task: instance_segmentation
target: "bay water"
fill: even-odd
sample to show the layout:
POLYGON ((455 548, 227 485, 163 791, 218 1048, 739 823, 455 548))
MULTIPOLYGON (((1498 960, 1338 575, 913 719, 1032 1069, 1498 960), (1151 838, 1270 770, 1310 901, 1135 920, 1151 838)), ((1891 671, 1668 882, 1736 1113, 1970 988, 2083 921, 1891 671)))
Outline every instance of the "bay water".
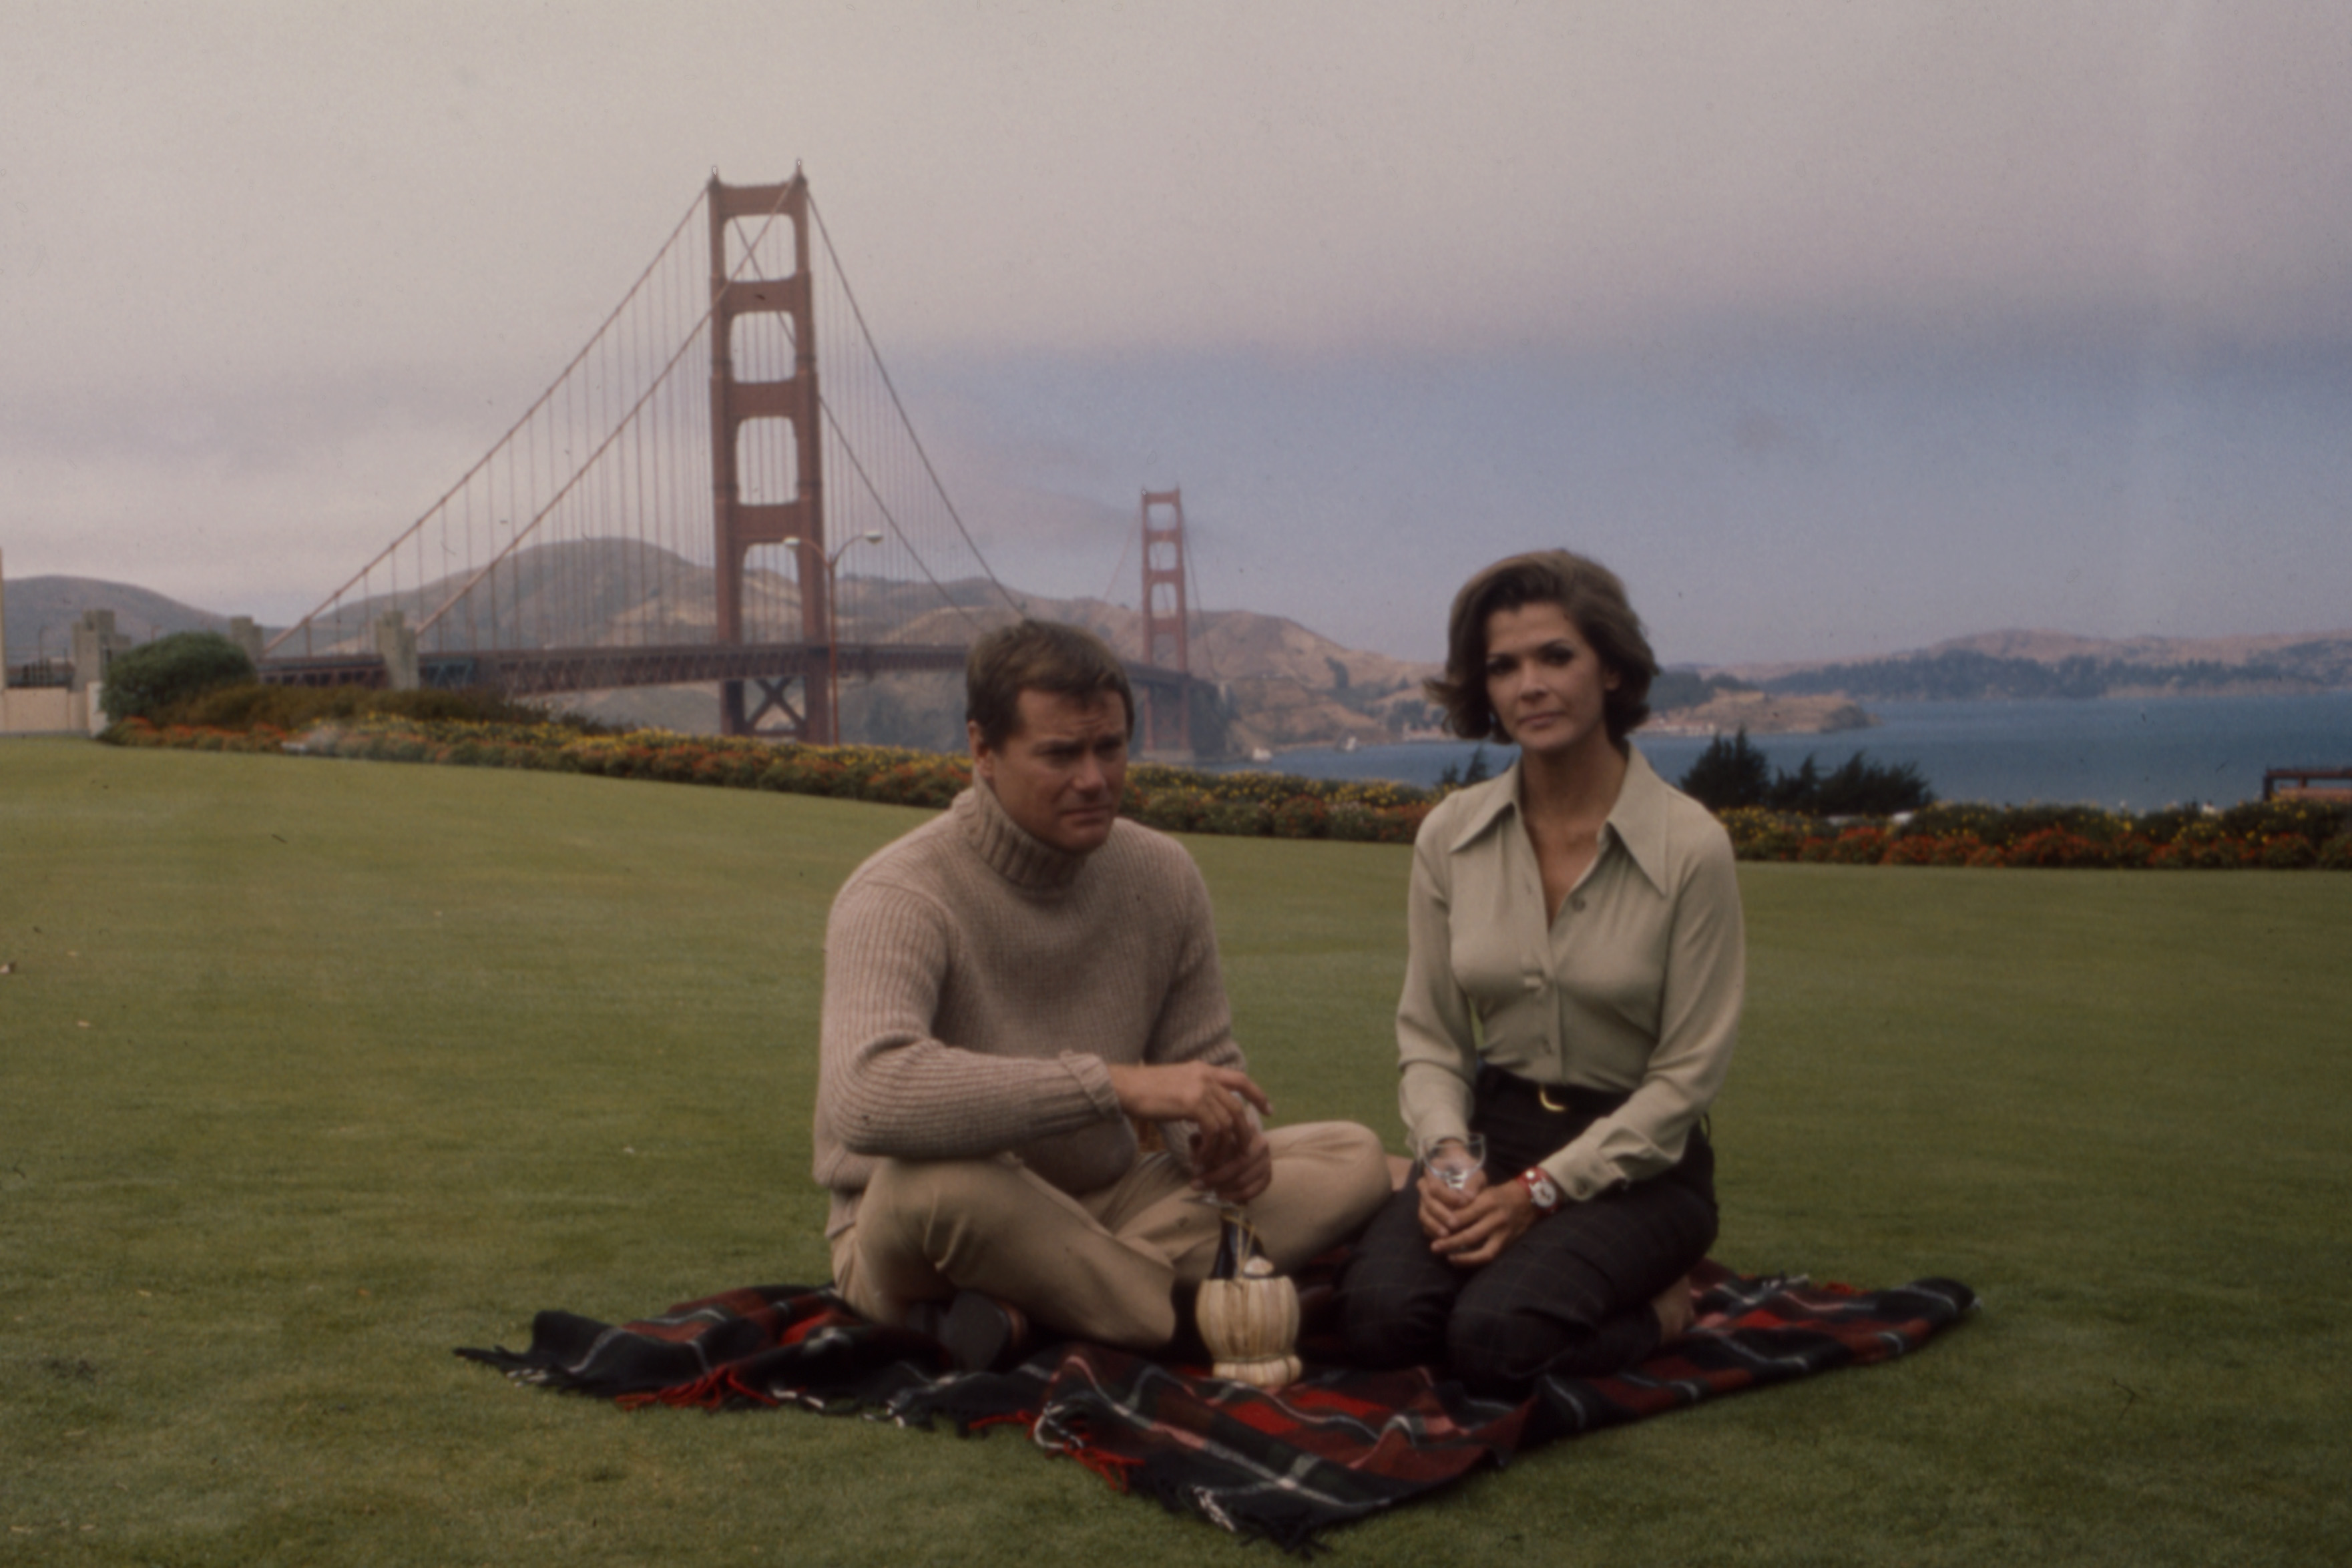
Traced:
MULTIPOLYGON (((1822 735, 1757 735, 1749 737, 1777 768, 1795 771, 1809 754, 1825 772, 1863 750, 1881 764, 1916 763, 1939 800, 1999 804, 2080 803, 2145 811, 2180 802, 2227 805, 2260 797, 2266 767, 2352 768, 2352 691, 2284 695, 1876 703, 1864 705, 1881 722, 1875 727, 1822 735)), ((1422 786, 1434 785, 1445 768, 1465 769, 1477 747, 1447 741, 1364 747, 1351 752, 1320 747, 1286 750, 1257 768, 1323 779, 1383 779, 1422 786)), ((1669 781, 1680 778, 1709 743, 1708 737, 1636 734, 1633 742, 1669 781)), ((1485 752, 1492 771, 1508 765, 1515 748, 1489 744, 1485 752)))

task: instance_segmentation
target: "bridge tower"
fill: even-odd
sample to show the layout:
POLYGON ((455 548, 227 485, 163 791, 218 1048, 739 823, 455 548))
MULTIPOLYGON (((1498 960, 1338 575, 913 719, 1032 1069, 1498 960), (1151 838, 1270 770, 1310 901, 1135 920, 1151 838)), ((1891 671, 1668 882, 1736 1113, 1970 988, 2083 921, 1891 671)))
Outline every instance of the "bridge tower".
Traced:
POLYGON ((821 449, 807 183, 798 172, 783 185, 727 186, 714 173, 708 187, 711 300, 710 380, 716 622, 713 641, 725 645, 743 644, 743 576, 749 549, 796 538, 803 640, 816 656, 802 677, 799 711, 786 699, 791 676, 752 679, 761 699, 747 710, 745 680, 727 680, 720 685, 722 729, 729 735, 761 734, 761 721, 772 712, 782 715, 785 726, 770 731, 823 742, 837 741, 837 723, 825 681, 815 673, 835 637, 820 469, 821 449), (796 493, 789 501, 748 503, 741 498, 739 435, 747 421, 779 418, 791 423, 796 493), (734 219, 772 216, 793 225, 794 267, 790 277, 729 277, 728 227, 734 219), (761 314, 783 316, 793 350, 793 373, 786 380, 746 382, 735 376, 734 328, 738 319, 761 314))
POLYGON ((1143 664, 1180 676, 1169 690, 1155 682, 1139 693, 1143 705, 1142 747, 1147 754, 1191 755, 1189 655, 1184 527, 1180 488, 1163 492, 1144 491, 1141 497, 1143 664))

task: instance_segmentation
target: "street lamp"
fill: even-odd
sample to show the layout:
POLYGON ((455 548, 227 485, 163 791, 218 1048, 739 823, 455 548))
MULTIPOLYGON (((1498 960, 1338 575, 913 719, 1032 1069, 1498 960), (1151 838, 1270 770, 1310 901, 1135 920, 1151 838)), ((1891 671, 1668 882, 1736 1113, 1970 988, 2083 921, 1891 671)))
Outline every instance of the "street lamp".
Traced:
MULTIPOLYGON (((832 732, 827 743, 840 745, 840 722, 838 691, 838 601, 835 575, 838 563, 849 549, 859 543, 880 544, 886 537, 881 530, 873 529, 849 538, 824 558, 826 621, 828 660, 828 707, 832 732)), ((787 536, 779 542, 785 548, 799 551, 812 544, 799 536, 787 536)))

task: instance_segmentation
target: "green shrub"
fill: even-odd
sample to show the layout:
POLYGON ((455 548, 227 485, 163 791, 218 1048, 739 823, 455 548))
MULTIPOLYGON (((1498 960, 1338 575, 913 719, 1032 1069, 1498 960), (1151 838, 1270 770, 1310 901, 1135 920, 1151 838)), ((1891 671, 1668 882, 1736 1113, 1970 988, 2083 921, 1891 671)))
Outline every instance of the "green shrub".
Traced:
POLYGON ((1276 836, 1293 839, 1312 839, 1325 836, 1328 828, 1329 810, 1323 801, 1310 795, 1297 795, 1273 806, 1274 831, 1276 836))
POLYGON ((175 632, 115 655, 105 673, 101 701, 107 717, 117 723, 134 716, 156 721, 171 705, 217 688, 254 680, 255 665, 245 651, 224 635, 209 632, 175 632))
POLYGON ((2310 839, 2293 833, 2276 833, 2261 840, 2260 862, 2266 868, 2283 870, 2305 869, 2317 864, 2319 851, 2310 839))
POLYGON ((2302 840, 2315 849, 2352 827, 2352 807, 2330 802, 2298 799, 2251 800, 2223 810, 2215 820, 2222 831, 2232 836, 2266 841, 2279 837, 2302 840))
POLYGON ((2054 868, 2098 867, 2109 863, 2104 844, 2060 824, 2041 827, 2010 841, 2002 855, 2001 863, 2011 866, 2054 868))
POLYGON ((1264 802, 1253 800, 1226 800, 1213 803, 1204 815, 1202 826, 1207 832, 1231 836, 1261 836, 1271 831, 1273 813, 1264 802))
MULTIPOLYGON (((791 792, 939 809, 970 783, 970 763, 958 756, 869 746, 821 747, 653 731, 586 735, 522 706, 530 724, 332 713, 387 698, 435 711, 481 699, 482 694, 317 692, 280 707, 273 689, 247 686, 195 700, 193 708, 246 717, 249 727, 199 727, 129 718, 110 727, 105 738, 126 747, 159 746, 524 768, 791 792), (282 729, 254 716, 267 711, 297 720, 282 729)), ((1739 859, 1852 865, 2352 869, 2352 830, 2341 807, 2294 800, 2211 812, 2190 806, 2134 818, 2092 806, 2032 805, 2021 808, 1932 804, 1901 821, 1825 821, 1818 816, 1750 807, 1718 813, 1739 859)), ((1130 769, 1123 814, 1163 831, 1410 843, 1436 801, 1435 792, 1378 781, 1321 781, 1260 773, 1218 774, 1141 763, 1130 769)))
POLYGON ((1830 844, 1826 857, 1832 863, 1869 865, 1880 863, 1885 853, 1888 835, 1884 829, 1868 826, 1854 826, 1845 830, 1830 844))
POLYGON ((2006 813, 2002 809, 1979 803, 1934 802, 1910 814, 1901 827, 1901 837, 1943 838, 1970 835, 1981 840, 1997 836, 2006 813))
POLYGON ((416 720, 518 725, 554 724, 579 734, 612 734, 611 727, 570 712, 551 712, 536 705, 513 699, 493 688, 388 690, 358 685, 305 686, 258 684, 249 668, 238 683, 178 697, 155 716, 157 721, 208 729, 246 730, 265 726, 294 734, 323 722, 380 716, 416 720))
POLYGON ((1210 797, 1198 790, 1165 787, 1129 801, 1128 810, 1147 825, 1166 831, 1187 832, 1200 831, 1213 802, 1210 797))
POLYGON ((2164 808, 2143 815, 2137 820, 2137 830, 2158 845, 2170 845, 2185 830, 2209 821, 2201 806, 2193 803, 2164 808))
POLYGON ((1776 861, 1794 858, 1812 829, 1809 820, 1753 807, 1723 812, 1720 819, 1731 838, 1737 858, 1752 861, 1776 861))

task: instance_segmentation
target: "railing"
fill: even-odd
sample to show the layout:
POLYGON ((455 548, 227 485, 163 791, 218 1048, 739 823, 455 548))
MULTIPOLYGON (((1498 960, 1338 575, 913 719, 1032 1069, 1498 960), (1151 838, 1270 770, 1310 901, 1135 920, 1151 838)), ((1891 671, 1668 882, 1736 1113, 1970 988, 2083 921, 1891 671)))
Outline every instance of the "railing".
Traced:
POLYGON ((44 659, 36 662, 11 666, 7 670, 6 685, 12 688, 26 689, 67 687, 71 685, 73 670, 69 661, 44 659))
POLYGON ((2288 767, 2265 769, 2262 797, 2266 802, 2279 797, 2328 800, 2352 799, 2352 767, 2288 767))

